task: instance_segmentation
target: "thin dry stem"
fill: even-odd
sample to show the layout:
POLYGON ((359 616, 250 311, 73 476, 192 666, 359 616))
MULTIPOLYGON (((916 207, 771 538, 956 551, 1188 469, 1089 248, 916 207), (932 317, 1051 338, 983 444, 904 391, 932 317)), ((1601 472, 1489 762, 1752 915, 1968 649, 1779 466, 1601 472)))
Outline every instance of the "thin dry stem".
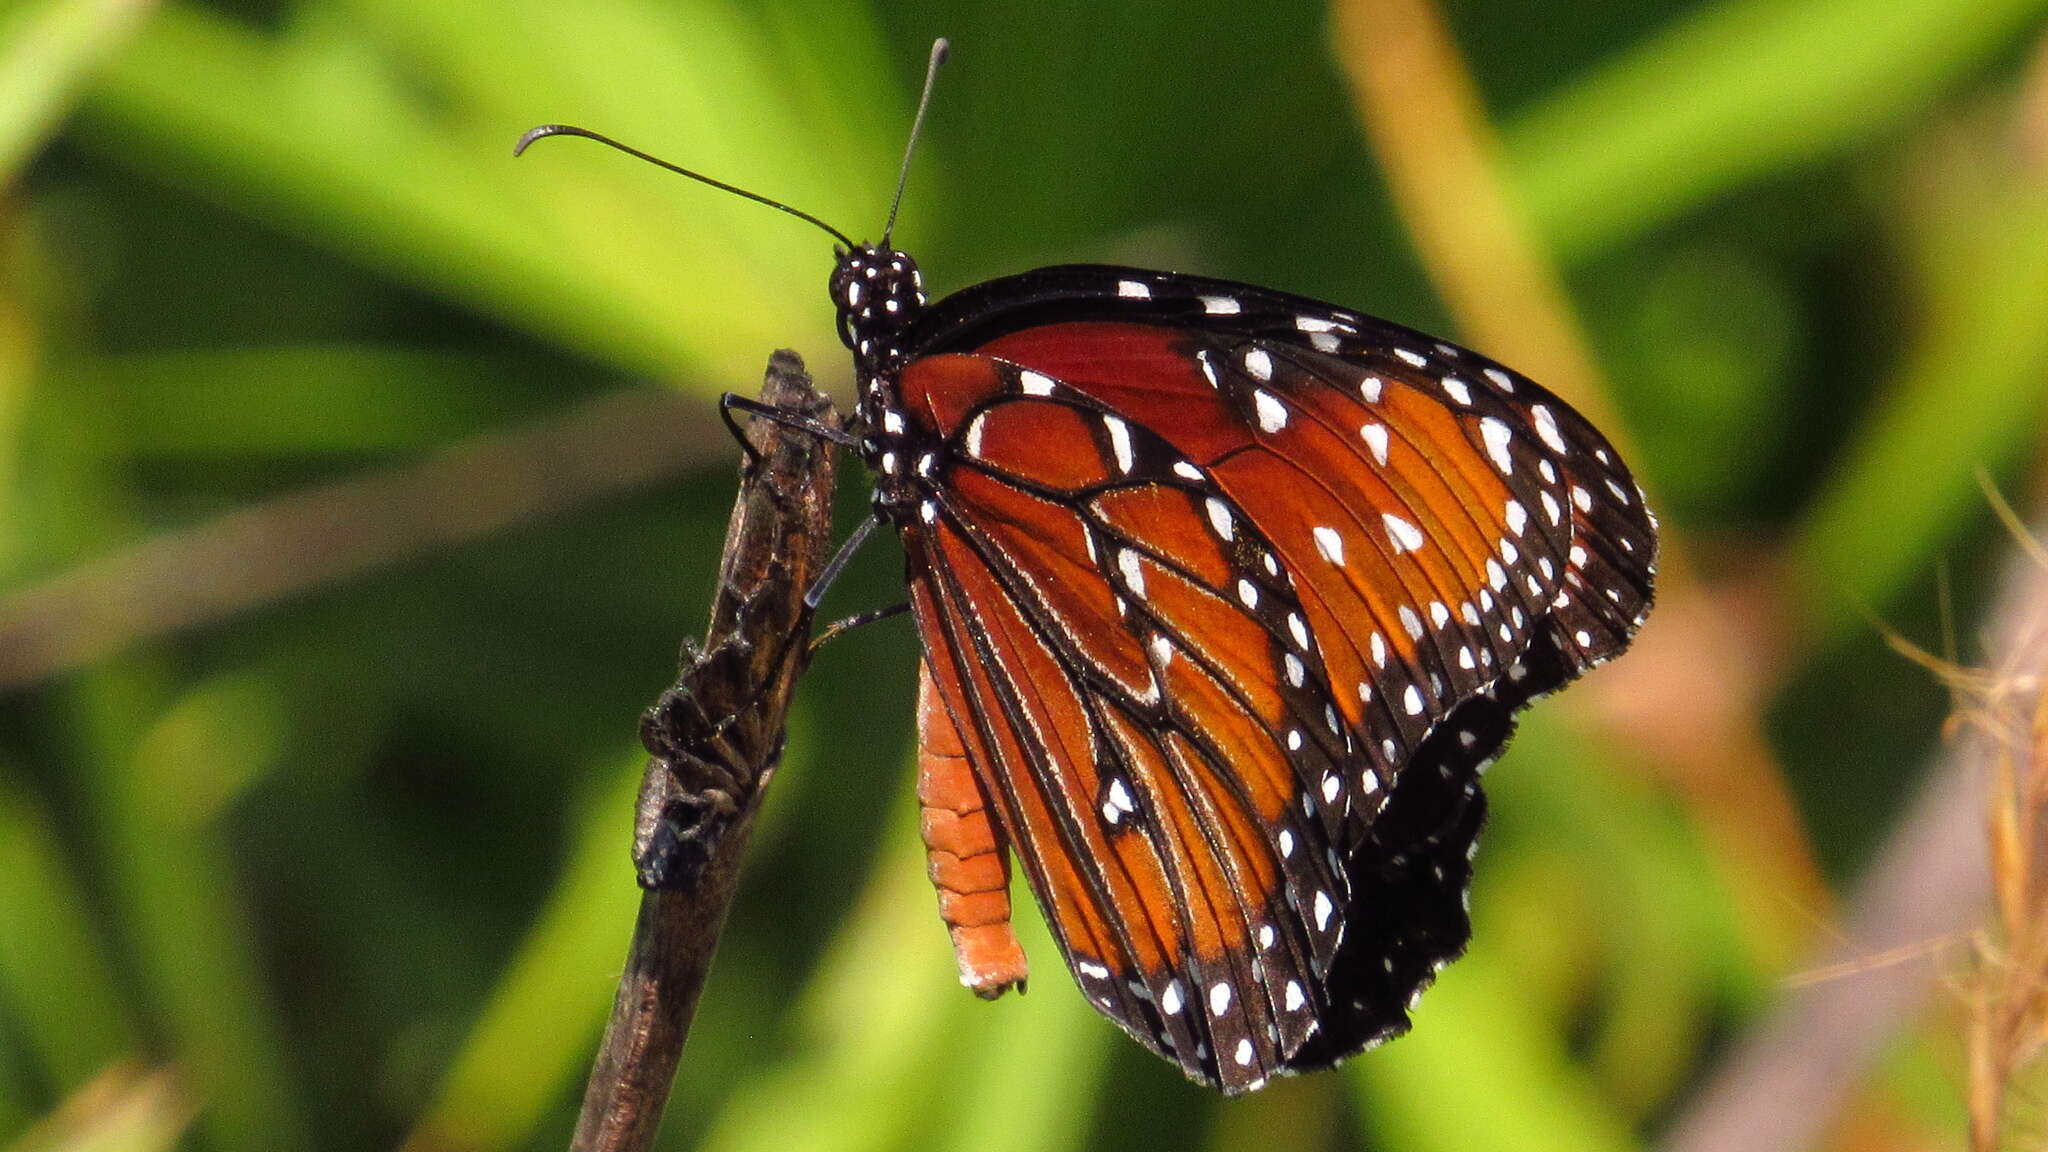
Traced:
MULTIPOLYGON (((1992 899, 1991 921, 1974 936, 1972 962, 1961 982, 1972 1152, 1996 1152, 2007 1136, 2012 1085, 2048 1044, 2048 917, 2041 906, 2038 868, 2048 841, 2041 822, 2048 803, 2048 694, 2041 690, 2040 664, 2014 660, 1988 674, 1949 676, 1959 695, 1958 717, 1993 747, 1985 826, 1992 899)), ((2048 554, 2018 524, 2002 500, 1995 501, 2021 549, 2039 571, 2048 572, 2048 554)), ((2048 629, 2048 620, 2038 617, 2028 623, 2034 636, 2048 629)))
POLYGON ((2042 690, 2048 670, 2048 566, 2036 561, 2031 537, 2015 544, 1984 634, 1995 659, 1982 669, 1964 666, 1886 633, 1893 648, 1934 675, 1954 696, 1948 743, 1926 775, 1927 782, 1853 898, 1833 954, 1840 959, 1790 991, 1776 1013, 1742 1042, 1675 1125, 1666 1146, 1679 1152, 1726 1152, 1813 1146, 1877 1052, 1920 1007, 1940 980, 1943 941, 1968 941, 1958 991, 1964 1017, 1962 1041, 1973 1152, 1997 1147, 2000 1119, 2009 1113, 2011 1078, 2040 1051, 2047 1012, 2048 932, 2039 907, 2042 812, 2048 781, 2036 766, 2048 762, 2048 708, 2042 690), (1910 955, 1928 955, 1928 963, 1905 962, 1910 955))
MULTIPOLYGON (((811 616, 803 598, 823 567, 830 543, 834 450, 813 435, 767 420, 756 420, 748 435, 759 461, 745 474, 727 535, 709 629, 701 651, 643 720, 642 736, 651 755, 633 847, 646 890, 611 1015, 589 1080, 573 1143, 572 1152, 642 1152, 652 1146, 733 895, 752 822, 782 754, 788 707, 808 657, 811 616)), ((836 425, 830 402, 816 392, 795 353, 779 351, 770 363, 762 403, 836 425)))

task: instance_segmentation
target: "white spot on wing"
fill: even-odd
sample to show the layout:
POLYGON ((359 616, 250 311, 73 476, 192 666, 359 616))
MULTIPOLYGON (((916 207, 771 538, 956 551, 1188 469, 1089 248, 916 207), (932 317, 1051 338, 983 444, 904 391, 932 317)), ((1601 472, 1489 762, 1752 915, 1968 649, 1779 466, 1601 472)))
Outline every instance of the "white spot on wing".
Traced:
POLYGON ((1264 390, 1257 390, 1253 393, 1259 426, 1263 432, 1274 433, 1285 427, 1288 419, 1288 413, 1284 404, 1269 392, 1264 390))
POLYGON ((1426 542, 1421 530, 1411 523, 1400 517, 1391 513, 1383 513, 1383 521, 1397 554, 1402 552, 1419 550, 1426 542))
POLYGON ((1473 402, 1467 385, 1456 377, 1445 377, 1440 383, 1446 394, 1459 404, 1468 406, 1473 402))
POLYGON ((1385 425, 1377 423, 1367 423, 1360 428, 1360 435, 1368 444, 1377 463, 1383 467, 1387 466, 1389 458, 1389 434, 1385 425))
POLYGON ((1134 550, 1124 549, 1118 553, 1117 562, 1127 587, 1138 597, 1143 598, 1145 593, 1144 575, 1139 555, 1134 550))
POLYGON ((1538 435, 1549 448, 1561 454, 1567 452, 1567 446, 1561 435, 1554 416, 1547 406, 1539 404, 1532 407, 1531 411, 1538 435))
POLYGON ((1233 997, 1233 991, 1231 985, 1224 981, 1218 981, 1211 986, 1209 1002, 1212 1015, 1220 1016, 1228 1011, 1233 997))
POLYGON ((1114 415, 1103 415, 1102 420, 1109 437, 1118 469, 1122 473, 1129 474, 1134 466, 1134 455, 1132 442, 1128 426, 1122 419, 1114 415))
POLYGON ((1022 390, 1026 395, 1043 396, 1050 395, 1054 389, 1054 381, 1048 376, 1027 369, 1020 371, 1018 379, 1022 390))
POLYGON ((1325 560, 1332 564, 1341 566, 1344 562, 1343 541, 1336 529, 1326 526, 1317 526, 1312 530, 1319 551, 1325 560))
MULTIPOLYGON (((1122 779, 1115 779, 1111 783, 1108 795, 1108 802, 1117 809, 1125 813, 1135 813, 1135 807, 1131 797, 1122 779)), ((1106 971, 1100 975, 1107 975, 1106 971)))
POLYGON ((1123 298, 1138 299, 1148 299, 1152 296, 1149 286, 1139 281, 1123 280, 1118 283, 1118 295, 1123 298))
POLYGON ((1255 347, 1246 351, 1243 356, 1243 362, 1246 372, 1260 382, 1270 381, 1273 373, 1273 364, 1270 356, 1265 350, 1255 347))
POLYGON ((1216 295, 1207 295, 1199 297, 1206 313, 1214 315, 1236 314, 1241 312, 1241 303, 1235 297, 1216 295))
POLYGON ((1228 507, 1220 500, 1214 497, 1208 497, 1205 502, 1205 508, 1212 527, 1224 542, 1230 542, 1234 536, 1234 522, 1228 507))
POLYGON ((1480 428, 1486 449, 1498 470, 1504 475, 1512 473, 1513 462, 1509 450, 1511 430, 1502 420, 1489 416, 1481 419, 1480 428))

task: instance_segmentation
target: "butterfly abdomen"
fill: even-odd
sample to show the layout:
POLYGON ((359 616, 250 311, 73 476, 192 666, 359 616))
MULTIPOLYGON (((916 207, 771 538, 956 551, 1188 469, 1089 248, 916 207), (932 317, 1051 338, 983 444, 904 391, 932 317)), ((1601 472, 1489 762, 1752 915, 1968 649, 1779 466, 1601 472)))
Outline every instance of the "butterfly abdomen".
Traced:
POLYGON ((956 728, 937 694, 928 669, 921 665, 918 708, 920 829, 926 848, 929 875, 939 895, 942 917, 949 929, 962 983, 981 997, 993 999, 1012 987, 1023 988, 1028 971, 1026 959, 1011 925, 1008 852, 956 728))

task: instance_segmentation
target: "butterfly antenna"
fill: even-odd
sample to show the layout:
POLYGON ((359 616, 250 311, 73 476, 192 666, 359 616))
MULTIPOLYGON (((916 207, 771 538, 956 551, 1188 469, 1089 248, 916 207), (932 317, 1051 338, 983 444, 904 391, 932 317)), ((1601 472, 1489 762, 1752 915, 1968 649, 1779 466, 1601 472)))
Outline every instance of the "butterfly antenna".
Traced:
POLYGON ((778 210, 810 223, 834 237, 840 244, 849 249, 859 247, 847 235, 815 216, 773 199, 712 178, 661 159, 594 131, 570 125, 546 124, 531 129, 521 136, 514 148, 514 157, 519 156, 537 140, 554 136, 575 136, 592 140, 691 179, 778 210))
POLYGON ((891 205, 881 242, 881 248, 888 248, 906 185, 912 161, 933 92, 938 71, 949 55, 950 48, 947 40, 942 37, 934 40, 922 91, 899 173, 899 179, 891 205))

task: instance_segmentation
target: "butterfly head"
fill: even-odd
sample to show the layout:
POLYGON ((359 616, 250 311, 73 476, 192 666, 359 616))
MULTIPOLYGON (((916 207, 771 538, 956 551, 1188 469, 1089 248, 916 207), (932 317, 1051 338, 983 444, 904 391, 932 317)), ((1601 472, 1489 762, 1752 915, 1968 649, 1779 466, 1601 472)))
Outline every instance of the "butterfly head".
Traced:
POLYGON ((886 371, 896 357, 899 336, 928 303, 917 264, 906 252, 886 246, 860 245, 842 253, 830 282, 830 292, 837 308, 840 334, 846 345, 854 351, 863 373, 886 371))

